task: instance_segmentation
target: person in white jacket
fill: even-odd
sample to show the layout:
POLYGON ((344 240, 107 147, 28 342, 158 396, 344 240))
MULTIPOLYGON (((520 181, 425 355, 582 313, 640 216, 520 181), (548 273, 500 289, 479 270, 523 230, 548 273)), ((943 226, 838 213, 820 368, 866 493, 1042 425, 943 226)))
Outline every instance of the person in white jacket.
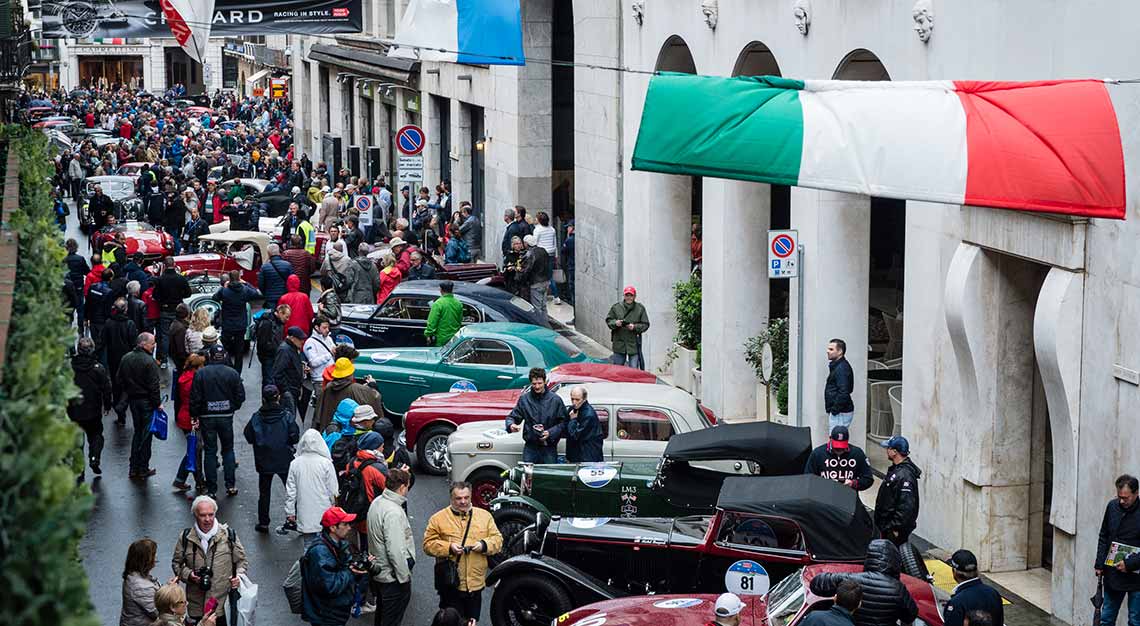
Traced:
POLYGON ((317 316, 314 321, 311 335, 306 339, 302 349, 304 358, 309 370, 309 384, 303 389, 300 407, 307 407, 311 404, 316 407, 323 385, 323 374, 325 369, 335 362, 334 350, 336 346, 332 337, 330 321, 322 316, 317 316))
POLYGON ((320 433, 313 429, 308 429, 303 434, 298 445, 296 455, 290 465, 286 483, 285 513, 289 523, 295 524, 303 539, 305 550, 320 537, 322 515, 329 507, 334 505, 339 492, 336 473, 328 447, 320 433))

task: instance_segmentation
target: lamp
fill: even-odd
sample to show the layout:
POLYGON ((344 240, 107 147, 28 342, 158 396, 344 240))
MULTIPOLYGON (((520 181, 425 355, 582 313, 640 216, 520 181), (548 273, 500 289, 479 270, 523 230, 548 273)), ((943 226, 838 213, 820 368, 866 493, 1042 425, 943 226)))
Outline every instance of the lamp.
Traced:
POLYGON ((484 136, 476 139, 474 146, 477 151, 484 151, 486 147, 486 144, 492 139, 488 136, 484 136))

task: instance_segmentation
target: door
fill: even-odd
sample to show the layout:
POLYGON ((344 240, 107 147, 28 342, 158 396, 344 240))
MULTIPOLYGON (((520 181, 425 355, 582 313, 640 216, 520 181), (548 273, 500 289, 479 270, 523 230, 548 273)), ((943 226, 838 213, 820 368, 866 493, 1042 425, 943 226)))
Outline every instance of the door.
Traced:
POLYGON ((619 406, 614 413, 614 421, 606 444, 610 446, 610 456, 613 460, 630 461, 648 461, 661 458, 668 441, 674 432, 671 413, 661 408, 638 406, 619 406))
POLYGON ((367 324, 363 325, 365 330, 388 347, 415 347, 427 345, 423 333, 430 308, 430 300, 425 296, 397 296, 388 298, 383 305, 377 308, 367 324))
MULTIPOLYGON (((798 525, 790 520, 748 513, 726 511, 717 517, 717 526, 711 535, 712 547, 706 544, 699 568, 698 586, 703 588, 724 584, 726 572, 733 563, 745 559, 759 562, 767 571, 772 585, 808 562, 808 556, 805 541, 798 525)), ((741 587, 747 585, 749 581, 741 580, 741 587)))
POLYGON ((524 365, 509 345, 500 340, 484 338, 470 338, 460 343, 447 355, 436 373, 433 390, 446 391, 459 381, 470 381, 475 388, 466 390, 494 390, 514 387, 519 377, 526 374, 520 364, 524 365))

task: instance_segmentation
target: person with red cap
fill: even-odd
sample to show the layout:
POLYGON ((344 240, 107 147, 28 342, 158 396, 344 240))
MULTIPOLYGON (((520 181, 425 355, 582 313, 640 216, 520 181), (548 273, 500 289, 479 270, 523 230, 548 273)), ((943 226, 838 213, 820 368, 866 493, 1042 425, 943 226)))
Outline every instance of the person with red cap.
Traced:
POLYGON ((813 450, 805 466, 804 473, 818 475, 824 478, 838 482, 859 491, 868 489, 873 484, 873 475, 864 451, 849 442, 849 431, 847 427, 840 425, 831 430, 829 441, 813 450))
POLYGON ((618 365, 627 365, 634 368, 645 369, 641 353, 641 336, 650 326, 646 310, 642 303, 636 302, 637 290, 632 286, 626 286, 623 292, 623 300, 613 305, 607 314, 606 323, 611 330, 611 340, 613 352, 611 363, 618 365))
POLYGON ((363 597, 375 557, 367 556, 368 569, 361 569, 347 539, 357 516, 335 506, 327 509, 322 516, 321 522, 322 530, 318 539, 308 548, 302 561, 303 619, 314 626, 343 626, 350 619, 357 596, 363 597))

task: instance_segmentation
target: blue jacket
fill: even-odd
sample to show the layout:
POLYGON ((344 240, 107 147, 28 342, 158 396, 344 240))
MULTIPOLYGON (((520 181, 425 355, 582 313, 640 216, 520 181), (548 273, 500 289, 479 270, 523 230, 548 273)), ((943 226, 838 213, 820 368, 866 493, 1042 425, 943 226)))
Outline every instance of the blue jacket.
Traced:
POLYGON ((978 577, 961 583, 954 589, 953 594, 944 609, 944 626, 962 626, 966 614, 974 610, 981 610, 990 614, 994 624, 1003 624, 1004 615, 1001 596, 992 588, 986 585, 978 577))
POLYGON ((555 393, 547 391, 539 396, 529 390, 520 396, 518 402, 506 419, 508 430, 511 423, 522 424, 522 435, 526 446, 540 447, 556 447, 567 421, 567 411, 562 399, 555 393), (545 442, 541 437, 541 433, 532 427, 540 423, 549 434, 545 442))
POLYGON ((467 242, 459 237, 452 237, 447 243, 445 251, 445 262, 449 264, 460 264, 470 262, 470 254, 467 242))
POLYGON ((123 269, 126 280, 131 281, 138 281, 140 284, 140 293, 148 288, 151 280, 151 275, 144 271, 133 259, 124 265, 123 269))
POLYGON ((238 332, 245 333, 249 324, 247 305, 251 300, 262 298, 261 292, 245 283, 234 283, 230 282, 213 293, 212 299, 221 303, 221 332, 237 333, 238 332))
POLYGON ((825 384, 825 410, 827 414, 832 415, 854 411, 854 405, 851 397, 854 387, 854 380, 852 368, 843 355, 836 360, 829 362, 829 374, 825 384))
POLYGON ((281 297, 287 293, 287 277, 294 273, 291 264, 279 256, 272 256, 268 262, 263 264, 259 271, 258 284, 265 298, 265 309, 273 308, 281 297))
POLYGON ((810 612, 801 623, 801 626, 853 626, 853 622, 852 613, 843 607, 837 606, 832 606, 828 611, 819 610, 810 612))
POLYGON ((604 434, 596 411, 588 402, 584 402, 579 409, 577 418, 567 420, 566 425, 567 440, 566 453, 566 458, 569 463, 594 462, 604 462, 603 450, 604 434))
POLYGON ((347 624, 359 586, 367 580, 365 576, 358 576, 351 572, 348 566, 350 548, 347 542, 334 540, 326 530, 322 530, 320 537, 306 552, 302 559, 302 581, 303 616, 306 622, 318 626, 347 624))
POLYGON ((291 394, 284 394, 276 407, 263 406, 252 415, 243 432, 246 441, 253 446, 256 471, 260 474, 286 474, 294 457, 294 446, 299 442, 300 430, 295 418, 296 412, 291 394))

